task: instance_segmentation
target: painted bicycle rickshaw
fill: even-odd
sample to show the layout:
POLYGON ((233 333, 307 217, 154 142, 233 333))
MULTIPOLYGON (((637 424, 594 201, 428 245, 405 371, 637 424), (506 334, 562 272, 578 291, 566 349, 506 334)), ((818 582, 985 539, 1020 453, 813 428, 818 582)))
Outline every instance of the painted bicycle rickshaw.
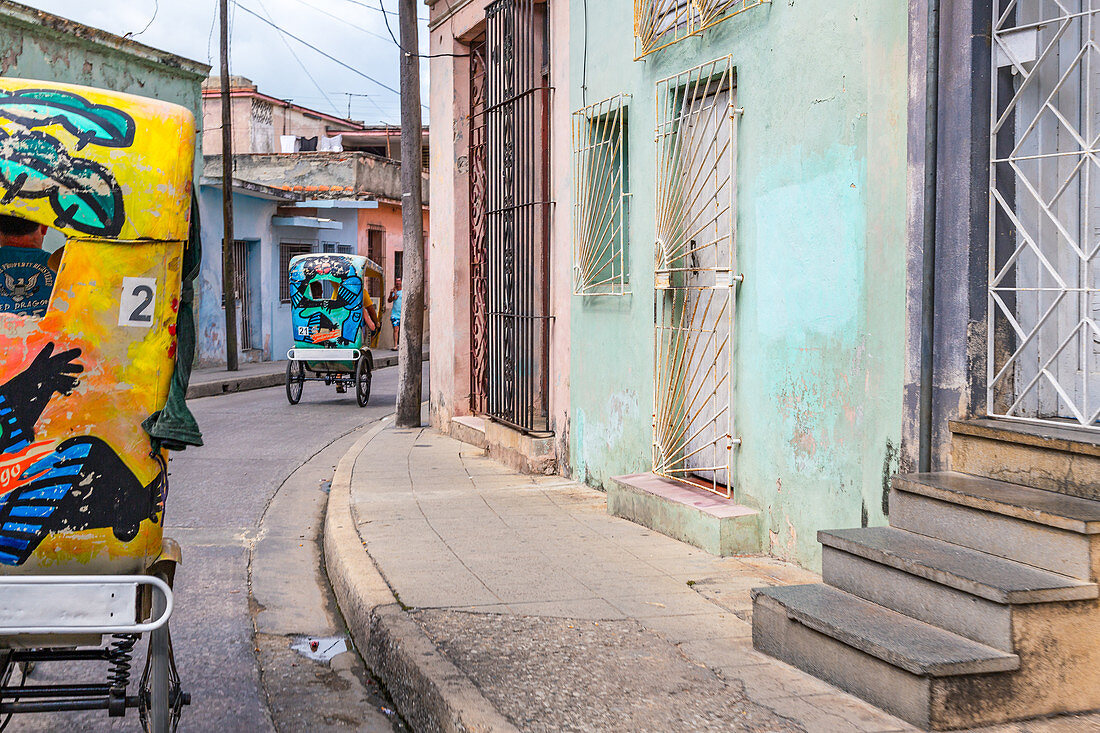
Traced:
POLYGON ((334 386, 339 394, 354 389, 358 406, 365 407, 369 399, 374 358, 367 344, 370 336, 364 314, 369 313, 377 328, 378 320, 366 289, 366 278, 375 274, 366 257, 335 253, 301 254, 291 259, 288 272, 293 336, 293 346, 287 353, 286 393, 291 405, 300 402, 305 382, 314 381, 334 386))
POLYGON ((61 231, 67 241, 43 272, 24 274, 9 265, 19 254, 0 248, 0 343, 0 728, 12 714, 99 709, 113 718, 136 710, 146 731, 172 731, 189 696, 182 690, 174 661, 168 622, 172 613, 174 569, 181 558, 180 546, 162 535, 168 487, 168 451, 201 444, 201 436, 184 400, 194 345, 192 284, 199 267, 199 239, 192 191, 195 127, 192 114, 182 107, 155 100, 71 85, 0 78, 0 214, 5 221, 61 231), (57 662, 64 677, 82 675, 70 684, 37 683, 31 669, 57 662), (52 280, 52 291, 39 312, 19 308, 52 280), (134 666, 135 646, 144 633, 150 638, 143 672, 134 666))

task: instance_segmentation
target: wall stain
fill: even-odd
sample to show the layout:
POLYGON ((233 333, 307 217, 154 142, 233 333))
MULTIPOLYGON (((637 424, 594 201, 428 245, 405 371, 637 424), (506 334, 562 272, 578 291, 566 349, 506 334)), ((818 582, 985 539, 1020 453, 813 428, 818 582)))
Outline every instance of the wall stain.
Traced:
POLYGON ((899 456, 899 450, 889 438, 886 442, 882 473, 882 511, 884 516, 889 517, 889 499, 891 483, 891 478, 897 469, 899 456))

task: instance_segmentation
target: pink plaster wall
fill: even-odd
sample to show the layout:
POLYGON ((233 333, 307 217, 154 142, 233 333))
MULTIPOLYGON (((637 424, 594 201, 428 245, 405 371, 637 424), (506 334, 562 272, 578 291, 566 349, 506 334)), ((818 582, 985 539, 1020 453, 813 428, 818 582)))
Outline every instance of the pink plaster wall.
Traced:
MULTIPOLYGON (((400 205, 392 202, 380 201, 377 209, 360 209, 358 213, 358 253, 363 256, 368 255, 368 230, 373 227, 381 227, 385 232, 385 261, 379 264, 383 266, 384 278, 381 302, 376 304, 383 326, 379 347, 387 349, 393 345, 390 321, 390 306, 385 301, 394 281, 394 254, 404 251, 402 214, 400 205)), ((423 223, 425 234, 425 300, 430 311, 432 301, 430 280, 431 268, 431 237, 429 212, 425 210, 423 216, 423 223)), ((426 316, 425 325, 427 330, 429 320, 426 316)))
MULTIPOLYGON (((433 328, 430 391, 432 424, 445 432, 452 417, 470 414, 470 281, 468 163, 469 117, 469 62, 467 58, 435 57, 430 64, 431 97, 430 118, 432 257, 431 284, 436 296, 429 305, 433 328)), ((571 287, 571 115, 567 93, 552 94, 551 121, 551 188, 555 204, 551 226, 551 298, 550 415, 560 470, 568 469, 569 364, 569 326, 571 287)), ((483 27, 487 0, 475 0, 451 12, 454 4, 435 2, 430 9, 430 52, 465 54, 469 48, 463 41, 476 37, 483 27)), ((551 84, 558 90, 568 89, 568 3, 551 3, 551 84)))

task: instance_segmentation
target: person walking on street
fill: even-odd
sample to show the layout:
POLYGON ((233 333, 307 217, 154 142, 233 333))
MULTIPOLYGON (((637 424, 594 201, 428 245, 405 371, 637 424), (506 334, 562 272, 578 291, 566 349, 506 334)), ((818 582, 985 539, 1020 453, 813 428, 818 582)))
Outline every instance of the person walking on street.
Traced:
POLYGON ((402 299, 402 279, 396 277, 394 287, 389 294, 388 301, 391 305, 391 321, 393 328, 393 346, 391 350, 397 350, 399 343, 399 336, 401 315, 402 299))

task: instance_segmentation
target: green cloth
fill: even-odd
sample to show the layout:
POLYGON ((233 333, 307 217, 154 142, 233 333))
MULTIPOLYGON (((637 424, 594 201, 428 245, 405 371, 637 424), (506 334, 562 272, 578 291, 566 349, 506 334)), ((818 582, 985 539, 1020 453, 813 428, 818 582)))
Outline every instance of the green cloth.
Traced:
POLYGON ((189 238, 184 247, 182 269, 182 287, 176 327, 176 347, 175 366, 165 407, 144 420, 142 426, 150 436, 154 452, 163 449, 182 451, 188 446, 203 446, 201 432, 186 402, 186 397, 196 345, 196 335, 194 315, 194 281, 199 273, 201 262, 201 237, 198 201, 193 195, 189 238))

